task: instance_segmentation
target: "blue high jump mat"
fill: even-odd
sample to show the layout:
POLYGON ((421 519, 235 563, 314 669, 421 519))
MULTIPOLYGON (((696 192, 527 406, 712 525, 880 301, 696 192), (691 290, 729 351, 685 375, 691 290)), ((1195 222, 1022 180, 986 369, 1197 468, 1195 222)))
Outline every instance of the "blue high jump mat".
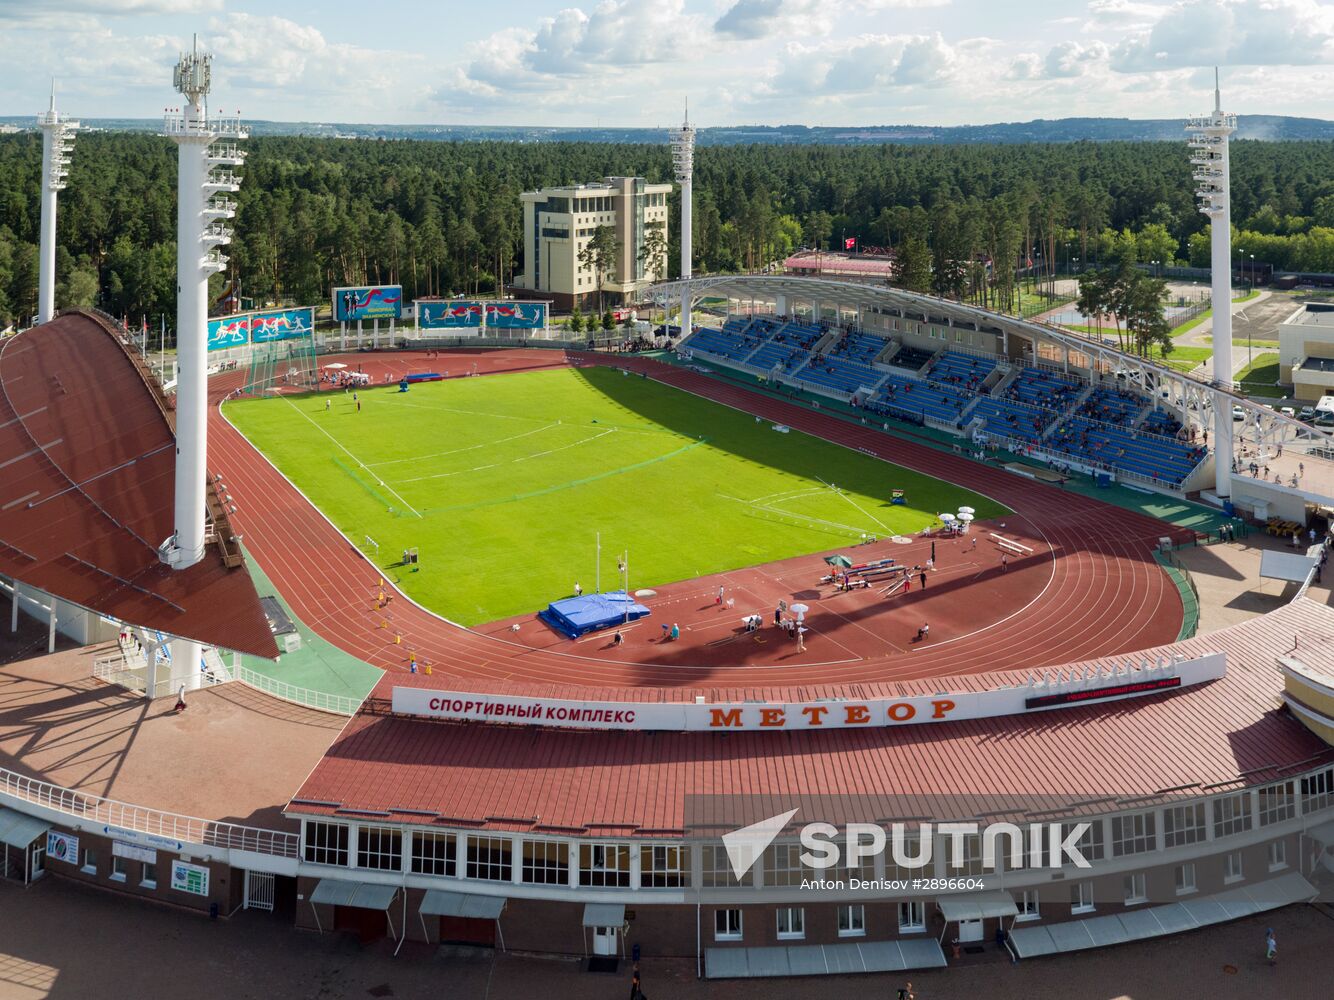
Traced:
POLYGON ((630 621, 635 621, 650 614, 649 608, 637 603, 623 590, 567 598, 550 603, 546 609, 538 613, 538 618, 556 631, 572 639, 588 633, 630 621))

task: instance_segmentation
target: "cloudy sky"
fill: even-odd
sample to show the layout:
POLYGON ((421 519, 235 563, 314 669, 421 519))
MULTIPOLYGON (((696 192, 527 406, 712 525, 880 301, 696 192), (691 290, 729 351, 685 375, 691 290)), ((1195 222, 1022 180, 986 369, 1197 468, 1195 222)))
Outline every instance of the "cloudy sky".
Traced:
POLYGON ((215 53, 214 106, 258 119, 362 122, 656 126, 674 122, 687 95, 697 124, 962 124, 1077 116, 1178 117, 1209 108, 1213 64, 1223 65, 1225 102, 1230 111, 1334 117, 1334 3, 1311 0, 601 0, 436 0, 432 3, 378 0, 0 0, 0 115, 30 114, 43 109, 50 76, 58 76, 62 109, 85 116, 152 117, 174 103, 170 68, 193 31, 215 53))

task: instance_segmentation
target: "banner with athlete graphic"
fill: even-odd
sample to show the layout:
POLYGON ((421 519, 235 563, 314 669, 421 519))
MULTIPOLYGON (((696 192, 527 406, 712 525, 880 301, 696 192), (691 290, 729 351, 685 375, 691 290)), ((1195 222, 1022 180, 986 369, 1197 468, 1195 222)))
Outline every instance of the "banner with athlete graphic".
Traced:
POLYGON ((207 319, 207 348, 209 352, 245 346, 249 343, 250 314, 238 314, 229 316, 207 319))
POLYGON ((250 334, 251 342, 256 344, 298 338, 308 336, 313 332, 314 307, 261 311, 250 315, 250 334))
POLYGON ((417 324, 420 329, 477 328, 481 327, 483 316, 483 303, 474 301, 417 301, 417 324))
POLYGON ((339 322, 351 322, 368 319, 400 319, 402 311, 402 289, 400 285, 366 287, 345 287, 333 289, 332 298, 334 319, 339 322))
POLYGON ((543 329, 546 325, 546 303, 525 303, 510 301, 486 302, 486 327, 496 329, 543 329))

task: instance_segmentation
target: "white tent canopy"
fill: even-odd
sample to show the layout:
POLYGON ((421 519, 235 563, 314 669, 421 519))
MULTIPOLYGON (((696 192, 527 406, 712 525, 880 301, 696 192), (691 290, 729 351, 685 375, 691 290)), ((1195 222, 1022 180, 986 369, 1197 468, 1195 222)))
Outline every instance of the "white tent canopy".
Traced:
POLYGON ((389 914, 389 908, 398 891, 398 886, 331 879, 320 879, 309 898, 316 920, 317 929, 323 932, 316 906, 321 904, 337 906, 345 906, 384 911, 388 920, 391 934, 395 937, 392 919, 389 914))
POLYGON ((1018 910, 1011 893, 1003 891, 993 891, 970 894, 939 897, 936 901, 937 905, 947 922, 1017 916, 1018 910))
POLYGON ((499 920, 508 900, 504 897, 431 889, 426 891, 419 907, 419 918, 422 924, 423 935, 427 940, 431 940, 425 921, 425 915, 432 915, 458 918, 491 920, 495 922, 502 950, 506 948, 499 920))

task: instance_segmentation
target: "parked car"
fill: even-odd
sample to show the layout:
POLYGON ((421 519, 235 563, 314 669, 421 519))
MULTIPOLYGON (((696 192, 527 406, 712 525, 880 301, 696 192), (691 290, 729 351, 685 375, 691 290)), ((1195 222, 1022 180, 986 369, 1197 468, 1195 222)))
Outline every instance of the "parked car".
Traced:
POLYGON ((1243 421, 1245 418, 1245 414, 1243 408, 1238 405, 1234 405, 1232 409, 1232 417, 1234 421, 1243 421))
POLYGON ((1293 408, 1288 406, 1285 406, 1280 408, 1279 412, 1287 416, 1291 417, 1295 417, 1295 412, 1293 408))
POLYGON ((1304 421, 1311 421, 1315 415, 1314 407, 1307 405, 1309 406, 1303 406, 1298 413, 1298 418, 1304 421))

